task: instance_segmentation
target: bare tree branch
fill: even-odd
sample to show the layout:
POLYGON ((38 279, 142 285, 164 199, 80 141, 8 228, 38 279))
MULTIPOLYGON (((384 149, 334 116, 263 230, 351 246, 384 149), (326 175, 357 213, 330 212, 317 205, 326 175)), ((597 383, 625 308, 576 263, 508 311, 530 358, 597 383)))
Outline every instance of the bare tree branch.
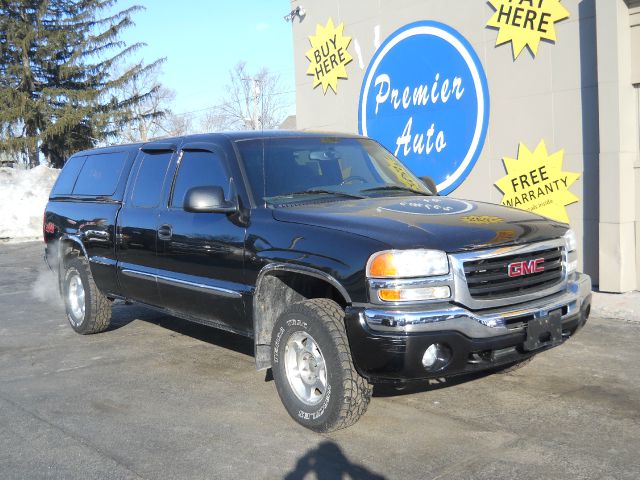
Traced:
POLYGON ((161 84, 159 80, 159 70, 156 68, 145 72, 115 91, 118 100, 132 98, 140 101, 133 102, 129 107, 130 121, 124 126, 119 135, 121 141, 131 143, 144 142, 157 137, 171 135, 177 121, 173 119, 169 108, 175 97, 175 92, 161 84))
POLYGON ((205 131, 249 129, 249 130, 272 129, 278 127, 286 115, 286 106, 279 77, 265 68, 253 75, 247 70, 246 62, 239 62, 229 73, 229 82, 226 87, 226 94, 220 105, 205 116, 201 123, 201 129, 205 131))

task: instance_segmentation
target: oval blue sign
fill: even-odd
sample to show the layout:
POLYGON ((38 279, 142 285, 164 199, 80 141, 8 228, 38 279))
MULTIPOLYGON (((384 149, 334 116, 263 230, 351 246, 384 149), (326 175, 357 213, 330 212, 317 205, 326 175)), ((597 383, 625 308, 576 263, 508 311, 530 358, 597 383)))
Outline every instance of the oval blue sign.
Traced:
POLYGON ((478 57, 469 43, 459 32, 441 23, 429 21, 420 21, 402 27, 389 36, 375 53, 367 69, 361 90, 358 115, 360 133, 377 140, 393 153, 418 176, 428 175, 433 178, 442 194, 449 193, 459 186, 471 171, 481 152, 485 140, 489 116, 489 95, 486 76, 478 57))

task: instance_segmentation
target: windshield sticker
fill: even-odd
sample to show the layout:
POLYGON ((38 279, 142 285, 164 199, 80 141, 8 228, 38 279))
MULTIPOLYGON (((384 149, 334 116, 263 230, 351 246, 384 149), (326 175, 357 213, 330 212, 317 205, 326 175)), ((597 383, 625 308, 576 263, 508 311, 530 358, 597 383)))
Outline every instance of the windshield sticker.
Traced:
POLYGON ((451 215, 463 213, 471 211, 475 209, 474 205, 468 202, 461 200, 445 198, 425 198, 421 199, 415 199, 404 201, 388 206, 378 208, 378 212, 383 210, 408 214, 427 215, 451 215))
POLYGON ((564 150, 549 155, 543 139, 534 151, 530 151, 524 144, 520 144, 518 152, 518 159, 505 157, 503 160, 507 175, 500 179, 495 184, 504 194, 502 205, 513 207, 535 213, 565 223, 569 223, 569 218, 565 207, 580 200, 568 189, 580 177, 579 173, 563 171, 564 150))
POLYGON ((486 76, 480 61, 469 42, 457 31, 443 24, 430 21, 421 21, 404 26, 390 35, 375 53, 367 69, 361 89, 358 113, 360 133, 377 140, 393 153, 417 176, 430 176, 436 182, 438 191, 444 194, 450 193, 461 184, 471 171, 481 152, 486 134, 489 116, 489 94, 486 76))
POLYGON ((383 158, 387 163, 388 168, 396 174, 397 180, 407 187, 416 190, 420 191, 424 190, 424 184, 420 183, 411 176, 411 175, 403 165, 401 165, 395 157, 385 152, 383 158))

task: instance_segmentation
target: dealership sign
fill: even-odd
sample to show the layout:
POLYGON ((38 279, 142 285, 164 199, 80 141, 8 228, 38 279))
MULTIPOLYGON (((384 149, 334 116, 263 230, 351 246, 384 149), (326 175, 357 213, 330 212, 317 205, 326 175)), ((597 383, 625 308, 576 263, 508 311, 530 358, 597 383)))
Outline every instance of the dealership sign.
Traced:
POLYGON ((436 183, 439 192, 446 194, 458 187, 470 173, 482 150, 489 118, 489 95, 486 77, 480 61, 469 43, 459 32, 443 24, 430 21, 420 21, 402 27, 389 36, 375 53, 366 71, 361 90, 358 116, 360 133, 376 139, 392 152, 418 176, 431 176, 436 183))

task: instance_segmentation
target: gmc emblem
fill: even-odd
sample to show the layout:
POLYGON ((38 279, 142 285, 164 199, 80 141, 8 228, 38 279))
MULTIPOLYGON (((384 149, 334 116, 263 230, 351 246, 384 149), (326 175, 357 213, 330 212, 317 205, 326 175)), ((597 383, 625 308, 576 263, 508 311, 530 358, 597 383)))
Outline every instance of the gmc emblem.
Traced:
POLYGON ((508 265, 508 273, 509 277, 517 277, 530 274, 544 272, 544 258, 539 258, 534 260, 526 261, 514 262, 508 265))

